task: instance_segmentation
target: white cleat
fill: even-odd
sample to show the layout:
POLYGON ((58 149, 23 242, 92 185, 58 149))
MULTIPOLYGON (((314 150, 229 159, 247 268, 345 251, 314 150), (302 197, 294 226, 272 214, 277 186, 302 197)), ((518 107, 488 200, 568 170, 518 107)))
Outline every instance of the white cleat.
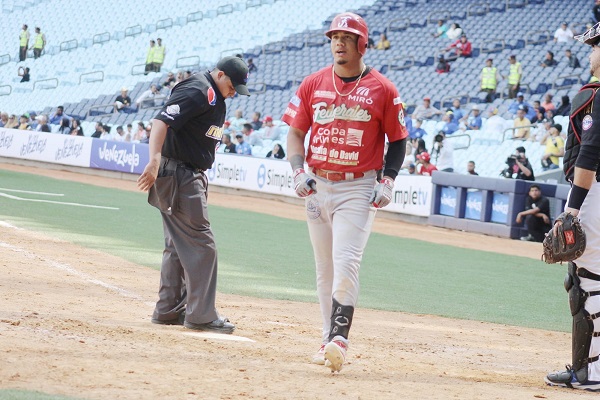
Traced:
POLYGON ((340 372, 344 363, 347 349, 347 345, 343 341, 334 339, 324 347, 324 352, 325 366, 331 369, 332 372, 340 372))
POLYGON ((322 344, 318 352, 314 354, 312 360, 310 361, 314 364, 320 365, 324 365, 326 361, 325 360, 325 346, 326 345, 322 344))

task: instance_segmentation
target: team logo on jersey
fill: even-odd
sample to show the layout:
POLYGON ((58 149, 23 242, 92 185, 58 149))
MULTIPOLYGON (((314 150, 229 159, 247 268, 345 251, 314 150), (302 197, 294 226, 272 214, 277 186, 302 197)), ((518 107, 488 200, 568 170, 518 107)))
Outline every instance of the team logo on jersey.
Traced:
POLYGON ((336 96, 334 92, 321 90, 317 90, 314 94, 315 97, 318 97, 330 99, 334 100, 336 96))
POLYGON ((325 102, 318 102, 312 106, 314 110, 313 121, 320 124, 327 124, 332 122, 335 120, 341 120, 362 122, 366 122, 370 121, 372 117, 367 110, 363 109, 358 105, 348 108, 344 103, 337 107, 333 104, 329 105, 325 102))
POLYGON ((583 130, 587 130, 591 128, 593 124, 593 120, 591 116, 589 114, 585 116, 582 121, 582 126, 583 130))
POLYGON ((214 106, 216 103, 217 97, 215 92, 213 88, 211 87, 210 87, 207 92, 207 98, 209 105, 214 106))
POLYGON ((315 196, 311 196, 308 200, 306 205, 307 217, 314 220, 319 218, 321 214, 321 211, 319 203, 314 197, 315 196))
POLYGON ((166 110, 167 114, 172 115, 178 115, 180 112, 180 108, 178 104, 173 104, 175 105, 171 105, 167 106, 166 110))
POLYGON ((357 94, 361 96, 367 97, 369 94, 370 89, 368 87, 360 86, 362 87, 358 87, 358 88, 356 91, 357 94))
POLYGON ((207 131, 205 135, 216 140, 221 140, 223 133, 223 128, 212 125, 207 131))
POLYGON ((401 125, 405 127, 406 126, 404 117, 404 113, 402 109, 401 108, 398 114, 398 120, 401 125))
POLYGON ((363 130, 354 129, 352 128, 348 128, 346 140, 346 142, 349 146, 353 146, 360 147, 362 144, 362 139, 364 132, 363 130))

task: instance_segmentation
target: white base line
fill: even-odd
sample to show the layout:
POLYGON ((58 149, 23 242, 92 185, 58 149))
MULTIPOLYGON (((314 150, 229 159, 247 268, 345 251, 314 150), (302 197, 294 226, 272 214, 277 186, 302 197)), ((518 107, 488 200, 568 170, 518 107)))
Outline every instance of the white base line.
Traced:
POLYGON ((49 196, 65 196, 64 194, 56 193, 41 192, 12 189, 4 188, 0 188, 0 191, 11 192, 21 193, 34 194, 49 196))
POLYGON ((5 197, 14 200, 25 201, 36 202, 56 204, 92 208, 112 210, 119 210, 119 208, 113 207, 93 205, 82 204, 78 203, 64 202, 55 201, 39 199, 30 199, 14 196, 4 193, 0 193, 0 197, 5 197))

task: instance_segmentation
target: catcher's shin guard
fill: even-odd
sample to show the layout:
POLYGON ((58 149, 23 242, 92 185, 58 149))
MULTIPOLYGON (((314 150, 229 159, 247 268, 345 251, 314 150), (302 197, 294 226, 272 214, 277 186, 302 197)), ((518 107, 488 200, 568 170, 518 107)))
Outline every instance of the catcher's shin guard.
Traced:
POLYGON ((349 331, 352 323, 354 310, 354 306, 347 306, 341 305, 334 297, 333 300, 332 312, 331 321, 331 327, 329 337, 329 341, 332 341, 335 336, 341 336, 348 340, 349 331))
POLYGON ((598 360, 598 356, 590 358, 590 351, 591 341, 594 334, 594 329, 593 318, 598 315, 591 316, 584 308, 587 297, 600 294, 600 292, 584 292, 580 287, 580 279, 577 273, 577 265, 573 262, 569 262, 568 271, 565 281, 565 288, 568 292, 570 309, 573 317, 572 334, 572 366, 573 372, 576 376, 578 381, 584 383, 588 380, 588 363, 593 362, 598 360))

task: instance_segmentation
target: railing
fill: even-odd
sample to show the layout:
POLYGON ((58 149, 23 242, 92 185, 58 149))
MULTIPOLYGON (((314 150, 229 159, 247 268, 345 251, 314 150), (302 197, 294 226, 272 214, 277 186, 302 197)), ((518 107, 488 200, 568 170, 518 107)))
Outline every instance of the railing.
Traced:
POLYGON ((164 101, 163 101, 161 105, 156 105, 156 101, 164 100, 167 99, 167 95, 160 94, 151 98, 144 100, 139 104, 138 108, 139 110, 144 109, 148 110, 155 109, 159 109, 163 107, 164 101))
POLYGON ((195 67, 199 65, 200 61, 200 57, 198 56, 185 56, 187 57, 182 57, 177 59, 176 62, 176 68, 191 67, 195 67), (187 62, 183 60, 194 60, 194 62, 187 62))
POLYGON ((137 64, 132 66, 130 74, 135 76, 136 75, 140 75, 145 73, 146 64, 137 64))
POLYGON ((544 43, 550 40, 551 40, 552 36, 550 32, 546 30, 534 30, 536 31, 531 31, 526 33, 525 38, 525 45, 534 44, 544 43), (538 35, 543 37, 544 38, 531 39, 529 39, 535 35, 538 35))
POLYGON ((95 78, 90 79, 86 79, 85 82, 92 82, 103 81, 104 79, 104 72, 102 71, 91 71, 93 72, 89 72, 81 74, 79 78, 79 84, 81 84, 84 76, 97 75, 99 75, 99 78, 93 79, 95 78))
MULTIPOLYGON (((528 95, 531 93, 531 88, 529 84, 527 83, 520 83, 519 87, 519 91, 524 93, 528 95)), ((508 98, 508 86, 505 86, 500 93, 500 98, 503 99, 508 98), (506 93, 506 97, 504 97, 505 91, 506 93)))
POLYGON ((506 10, 508 10, 510 8, 521 8, 527 5, 528 4, 528 0, 522 0, 518 1, 514 0, 506 0, 506 10))
POLYGON ((132 37, 138 35, 140 35, 142 32, 142 28, 140 24, 132 26, 126 28, 124 33, 125 37, 131 36, 132 37))
POLYGON ((222 58, 227 55, 233 55, 242 54, 244 53, 244 49, 242 48, 230 48, 232 49, 227 49, 220 52, 220 58, 222 58))
POLYGON ((427 17, 427 24, 430 24, 432 21, 432 17, 436 16, 435 17, 435 21, 440 20, 440 19, 446 21, 450 19, 451 15, 450 11, 446 10, 437 10, 429 13, 427 17), (439 16, 442 15, 441 17, 439 16))
POLYGON ((386 32, 391 32, 404 30, 410 27, 410 19, 406 18, 398 18, 390 20, 386 28, 386 32))
POLYGON ((41 89, 53 89, 59 86, 59 80, 56 78, 49 78, 47 79, 38 80, 33 83, 33 87, 32 90, 35 90, 36 86, 44 82, 51 82, 49 81, 55 82, 55 86, 50 86, 48 87, 45 85, 42 86, 41 89))
POLYGON ((110 33, 108 32, 102 32, 104 33, 100 33, 93 36, 93 44, 101 44, 109 41, 110 39, 110 33))
POLYGON ((6 92, 0 91, 0 96, 10 95, 12 92, 12 86, 10 85, 2 85, 1 87, 0 85, 0 89, 7 88, 8 90, 8 92, 6 92))
POLYGON ((414 56, 410 55, 405 55, 407 56, 400 56, 393 58, 388 61, 388 70, 400 70, 409 68, 415 65, 415 60, 414 56), (407 60, 411 62, 407 64, 406 62, 402 63, 399 62, 403 60, 405 61, 407 60))
POLYGON ((71 39, 73 40, 65 41, 60 43, 60 51, 69 51, 77 48, 78 46, 77 40, 75 39, 71 39))
POLYGON ((247 0, 246 3, 246 8, 248 8, 257 7, 261 5, 261 0, 247 0))
POLYGON ((186 18, 188 23, 191 22, 199 21, 203 20, 203 17, 204 15, 202 11, 198 11, 193 13, 188 14, 186 18))
POLYGON ((263 54, 269 54, 278 53, 286 49, 287 48, 287 44, 285 40, 281 40, 283 41, 278 41, 269 43, 263 46, 262 51, 263 49, 263 54))
POLYGON ((234 8, 232 4, 227 4, 225 5, 219 6, 217 9, 217 15, 226 14, 232 13, 234 10, 234 8))
POLYGON ((106 104, 91 106, 88 110, 86 114, 86 118, 89 118, 90 116, 95 117, 101 118, 113 115, 115 111, 114 110, 114 104, 110 103, 112 104, 106 104), (101 113, 92 115, 93 110, 98 110, 103 109, 105 110, 110 107, 111 111, 109 112, 104 111, 104 113, 101 113))
POLYGON ((169 28, 173 26, 173 19, 171 18, 167 18, 157 21, 156 25, 156 29, 165 29, 169 28))
POLYGON ((533 129, 531 128, 536 128, 539 126, 535 125, 524 125, 526 126, 514 127, 508 128, 503 131, 502 136, 501 142, 503 142, 506 140, 517 140, 524 141, 528 139, 526 138, 515 138, 514 135, 514 131, 526 128, 533 129), (506 133, 510 131, 511 132, 510 137, 506 138, 506 133))
POLYGON ((502 38, 497 38, 495 39, 487 40, 481 43, 480 52, 481 53, 485 53, 500 52, 504 50, 506 46, 505 40, 502 38), (501 46, 485 47, 483 47, 489 44, 493 44, 494 43, 501 43, 501 46))
POLYGON ((570 74, 572 75, 568 75, 560 76, 555 78, 552 84, 552 90, 564 89, 569 88, 576 84, 583 84, 583 82, 580 77, 579 74, 570 74), (568 79, 570 78, 576 78, 576 82, 574 83, 564 85, 564 80, 568 79), (563 85, 557 86, 557 82, 562 79, 563 81, 563 85))
POLYGON ((462 138, 466 138, 466 144, 453 145, 453 149, 456 150, 468 149, 470 147, 471 141, 471 137, 470 135, 466 133, 461 133, 463 134, 454 134, 446 135, 445 140, 450 140, 454 141, 457 140, 461 140, 462 138))
POLYGON ((258 94, 265 93, 267 89, 267 84, 263 82, 255 82, 247 84, 247 86, 249 90, 252 94, 258 94))
POLYGON ((3 65, 9 63, 11 61, 11 57, 10 54, 5 54, 0 56, 0 65, 3 65))
POLYGON ((321 33, 313 33, 315 34, 307 35, 305 41, 305 47, 321 46, 327 43, 328 41, 327 37, 325 36, 321 33))
POLYGON ((487 3, 476 3, 470 4, 467 8, 467 16, 479 16, 488 14, 490 11, 490 4, 486 2, 487 3))

